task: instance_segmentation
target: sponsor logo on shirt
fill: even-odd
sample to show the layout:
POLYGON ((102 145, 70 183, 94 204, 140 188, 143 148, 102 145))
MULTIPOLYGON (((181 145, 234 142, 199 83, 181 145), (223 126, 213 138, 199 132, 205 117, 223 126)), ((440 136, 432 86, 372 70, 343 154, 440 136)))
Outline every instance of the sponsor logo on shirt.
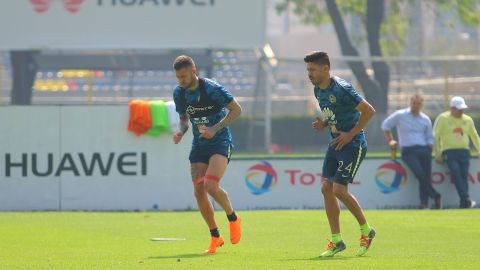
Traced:
POLYGON ((195 112, 200 112, 210 110, 214 108, 214 106, 200 107, 194 107, 190 105, 189 105, 186 110, 187 114, 191 115, 197 113, 195 112))

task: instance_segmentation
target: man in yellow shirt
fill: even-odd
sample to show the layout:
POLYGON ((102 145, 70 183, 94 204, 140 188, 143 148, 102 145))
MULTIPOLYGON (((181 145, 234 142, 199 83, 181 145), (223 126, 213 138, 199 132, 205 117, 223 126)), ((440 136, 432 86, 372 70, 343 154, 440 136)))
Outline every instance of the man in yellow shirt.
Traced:
POLYGON ((434 128, 435 145, 434 152, 437 162, 441 163, 446 162, 454 181, 458 193, 460 198, 460 208, 473 208, 477 203, 469 198, 468 189, 468 176, 470 155, 469 144, 469 138, 473 143, 477 152, 480 152, 480 138, 477 132, 472 118, 462 112, 468 107, 462 97, 456 96, 451 99, 450 104, 450 110, 439 115, 435 121, 434 128))

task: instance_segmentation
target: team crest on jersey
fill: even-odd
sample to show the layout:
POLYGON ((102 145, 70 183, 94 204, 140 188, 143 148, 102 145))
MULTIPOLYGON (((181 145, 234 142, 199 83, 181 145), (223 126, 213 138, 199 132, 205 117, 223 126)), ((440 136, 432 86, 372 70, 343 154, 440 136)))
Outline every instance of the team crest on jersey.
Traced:
POLYGON ((329 98, 328 98, 331 103, 336 103, 336 97, 333 95, 329 95, 329 98))

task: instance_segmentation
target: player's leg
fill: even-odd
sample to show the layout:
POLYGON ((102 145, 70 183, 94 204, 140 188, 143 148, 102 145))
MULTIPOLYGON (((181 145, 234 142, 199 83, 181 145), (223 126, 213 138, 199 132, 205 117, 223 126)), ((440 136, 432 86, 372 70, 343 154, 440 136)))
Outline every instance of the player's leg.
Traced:
POLYGON ((322 184, 322 193, 324 197, 324 204, 327 217, 329 223, 332 236, 332 240, 328 243, 327 247, 320 257, 332 257, 337 253, 345 249, 346 247, 341 235, 340 230, 339 218, 340 214, 340 207, 337 199, 333 193, 333 183, 326 178, 322 184))
POLYGON ((358 201, 355 196, 348 191, 348 186, 336 183, 334 183, 333 190, 334 188, 334 193, 354 216, 360 226, 361 235, 360 238, 360 247, 357 251, 357 256, 363 256, 369 249, 372 241, 376 233, 374 229, 370 227, 366 219, 362 209, 358 201))
POLYGON ((329 222, 330 228, 332 235, 339 234, 340 232, 340 226, 339 222, 340 208, 338 201, 333 192, 333 182, 325 178, 322 184, 322 193, 324 197, 324 202, 327 218, 329 222))
POLYGON ((364 224, 366 223, 366 219, 364 215, 363 211, 358 201, 355 196, 348 191, 348 186, 346 185, 341 184, 337 183, 333 183, 333 192, 335 195, 335 197, 339 199, 345 206, 354 216, 357 220, 359 224, 364 224))
POLYGON ((223 176, 225 171, 228 164, 228 157, 222 154, 215 154, 210 157, 209 165, 206 172, 205 179, 205 186, 207 191, 224 210, 226 214, 229 221, 230 233, 230 239, 232 244, 235 244, 239 242, 241 237, 241 220, 236 214, 232 206, 229 198, 227 193, 224 189, 220 187, 220 180, 223 176))
POLYGON ((357 171, 362 161, 366 154, 366 149, 361 146, 355 147, 357 146, 348 145, 337 152, 338 165, 335 173, 333 187, 333 193, 347 208, 354 216, 360 224, 365 224, 366 220, 361 207, 357 199, 348 191, 348 184, 352 182, 357 171))
POLYGON ((217 228, 214 218, 214 210, 213 206, 208 197, 208 194, 204 184, 203 179, 208 167, 208 164, 198 162, 191 164, 191 173, 192 179, 194 186, 194 194, 197 201, 197 204, 202 215, 210 230, 217 228))
POLYGON ((226 191, 222 188, 221 188, 219 183, 221 178, 223 177, 225 171, 228 164, 228 160, 225 156, 218 154, 214 154, 210 159, 208 167, 206 171, 205 178, 205 187, 207 191, 215 200, 225 211, 227 215, 232 213, 233 211, 231 204, 226 191))
POLYGON ((208 158, 202 152, 197 149, 192 149, 190 154, 191 168, 191 174, 194 187, 194 192, 198 207, 206 223, 209 228, 211 237, 209 246, 205 253, 215 253, 217 248, 223 245, 224 241, 222 236, 221 236, 215 221, 214 214, 214 209, 212 204, 209 199, 206 187, 205 186, 205 176, 208 166, 208 158))
POLYGON ((329 148, 325 157, 322 172, 323 179, 322 186, 321 190, 324 198, 324 205, 332 236, 332 240, 328 244, 326 250, 319 257, 330 257, 343 250, 347 247, 346 246, 342 239, 340 231, 340 222, 339 224, 340 208, 339 203, 333 192, 333 184, 332 180, 336 170, 337 170, 338 164, 337 160, 335 158, 333 150, 329 148))
POLYGON ((358 201, 354 195, 349 192, 348 188, 348 184, 352 182, 357 171, 366 154, 366 149, 363 145, 357 146, 350 145, 345 147, 336 154, 339 161, 339 165, 334 178, 335 182, 333 185, 333 192, 338 199, 344 204, 357 220, 360 226, 361 235, 360 238, 360 248, 357 252, 357 255, 361 256, 365 254, 368 250, 375 234, 375 230, 369 226, 362 209, 358 201))

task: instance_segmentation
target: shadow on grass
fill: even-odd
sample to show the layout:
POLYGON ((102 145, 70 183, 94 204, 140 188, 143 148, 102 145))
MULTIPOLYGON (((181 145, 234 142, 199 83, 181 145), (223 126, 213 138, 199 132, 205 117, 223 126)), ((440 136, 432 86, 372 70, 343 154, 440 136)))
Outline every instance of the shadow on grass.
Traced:
POLYGON ((165 256, 152 256, 147 258, 150 259, 182 259, 201 258, 207 258, 213 256, 218 256, 218 254, 212 254, 194 253, 189 253, 185 254, 181 254, 165 256))
POLYGON ((362 257, 356 256, 339 256, 323 258, 318 256, 314 257, 308 258, 299 258, 283 259, 280 261, 328 261, 343 260, 356 259, 369 258, 366 256, 360 256, 362 257))

